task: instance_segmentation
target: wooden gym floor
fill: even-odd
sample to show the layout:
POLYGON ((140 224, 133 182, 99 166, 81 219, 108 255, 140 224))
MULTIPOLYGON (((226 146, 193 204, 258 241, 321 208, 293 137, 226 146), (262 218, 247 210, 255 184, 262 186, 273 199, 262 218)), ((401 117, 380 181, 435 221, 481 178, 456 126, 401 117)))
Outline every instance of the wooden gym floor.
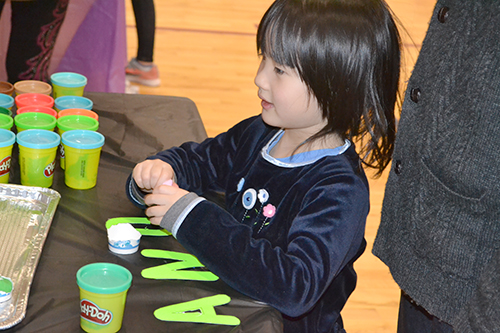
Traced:
MULTIPOLYGON (((156 88, 138 86, 140 94, 181 96, 191 98, 196 104, 209 136, 214 136, 226 130, 241 120, 260 113, 260 101, 257 96, 257 89, 253 82, 259 61, 255 47, 255 36, 258 23, 272 0, 239 1, 235 0, 156 0, 156 26, 154 62, 158 65, 162 82, 161 86, 156 88)), ((387 173, 378 179, 370 178, 371 207, 366 230, 367 249, 355 265, 359 278, 357 287, 342 312, 346 330, 350 333, 366 332, 375 333, 396 332, 397 315, 399 299, 399 288, 394 282, 387 268, 382 262, 370 253, 378 226, 387 173)), ((404 41, 405 63, 403 67, 403 89, 416 60, 435 2, 430 0, 386 0, 406 30, 401 32, 404 41)), ((126 0, 127 43, 129 59, 136 55, 137 41, 133 11, 130 1, 126 0)))

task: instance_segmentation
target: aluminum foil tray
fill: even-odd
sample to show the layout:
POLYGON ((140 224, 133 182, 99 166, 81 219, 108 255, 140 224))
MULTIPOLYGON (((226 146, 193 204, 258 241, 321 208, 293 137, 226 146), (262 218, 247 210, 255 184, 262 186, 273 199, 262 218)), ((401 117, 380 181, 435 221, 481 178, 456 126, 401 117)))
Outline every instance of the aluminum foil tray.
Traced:
POLYGON ((0 276, 9 277, 13 282, 12 298, 8 301, 0 303, 0 330, 7 329, 21 322, 25 316, 30 288, 46 237, 49 231, 51 223, 61 196, 58 192, 48 188, 30 187, 18 185, 0 184, 0 276))

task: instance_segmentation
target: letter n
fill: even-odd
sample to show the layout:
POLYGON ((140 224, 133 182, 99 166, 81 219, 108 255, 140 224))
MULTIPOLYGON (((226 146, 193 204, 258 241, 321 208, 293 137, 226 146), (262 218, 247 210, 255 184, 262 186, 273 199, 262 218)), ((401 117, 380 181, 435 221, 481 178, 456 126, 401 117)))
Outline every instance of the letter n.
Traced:
POLYGON ((191 270, 187 270, 185 269, 204 267, 204 265, 200 263, 198 259, 191 254, 171 251, 147 249, 140 252, 144 257, 176 260, 176 262, 165 264, 158 266, 144 269, 141 274, 144 278, 151 279, 164 279, 181 280, 204 281, 214 281, 219 280, 217 276, 211 272, 207 271, 191 270))

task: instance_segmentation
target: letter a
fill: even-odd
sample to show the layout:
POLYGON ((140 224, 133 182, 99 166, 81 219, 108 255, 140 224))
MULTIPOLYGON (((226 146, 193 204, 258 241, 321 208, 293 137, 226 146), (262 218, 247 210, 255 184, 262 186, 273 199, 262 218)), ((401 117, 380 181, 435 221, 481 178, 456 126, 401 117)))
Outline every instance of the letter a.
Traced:
POLYGON ((236 326, 240 324, 240 320, 236 316, 221 315, 217 315, 214 306, 225 305, 231 301, 230 297, 226 295, 221 294, 191 301, 175 304, 158 309, 153 313, 157 319, 164 321, 185 322, 200 323, 236 326))

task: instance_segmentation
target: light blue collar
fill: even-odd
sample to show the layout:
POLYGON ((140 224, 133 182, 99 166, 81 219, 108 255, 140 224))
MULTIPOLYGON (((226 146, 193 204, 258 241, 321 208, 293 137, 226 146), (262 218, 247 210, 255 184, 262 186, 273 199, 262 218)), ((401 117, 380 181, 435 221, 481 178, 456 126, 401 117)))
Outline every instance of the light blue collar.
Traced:
POLYGON ((277 144, 284 134, 284 130, 279 130, 271 139, 263 148, 261 152, 264 159, 273 164, 281 167, 292 168, 312 164, 322 158, 326 156, 335 156, 339 155, 343 153, 351 146, 351 142, 346 139, 344 145, 331 149, 322 149, 310 151, 299 153, 289 157, 283 158, 278 159, 271 156, 270 152, 275 145, 277 144))

